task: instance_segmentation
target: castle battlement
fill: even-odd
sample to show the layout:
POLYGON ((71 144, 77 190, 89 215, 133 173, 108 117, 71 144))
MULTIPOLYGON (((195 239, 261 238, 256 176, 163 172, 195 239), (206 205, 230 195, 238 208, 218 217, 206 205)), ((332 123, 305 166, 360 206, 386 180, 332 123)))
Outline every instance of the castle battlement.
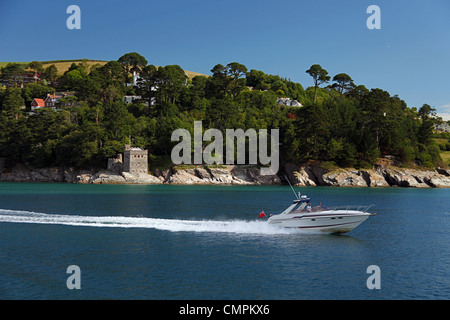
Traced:
POLYGON ((131 145, 125 145, 122 159, 122 154, 118 154, 117 158, 109 158, 107 168, 108 170, 120 173, 123 172, 128 172, 132 174, 138 174, 142 173, 147 174, 148 172, 148 151, 141 148, 135 147, 131 147, 131 145))

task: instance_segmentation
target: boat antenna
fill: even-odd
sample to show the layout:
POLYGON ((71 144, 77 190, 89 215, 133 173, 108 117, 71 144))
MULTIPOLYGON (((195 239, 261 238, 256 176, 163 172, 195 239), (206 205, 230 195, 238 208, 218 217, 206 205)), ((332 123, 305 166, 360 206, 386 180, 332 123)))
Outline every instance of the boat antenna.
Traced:
POLYGON ((288 181, 289 185, 295 196, 299 201, 300 199, 299 194, 298 196, 294 189, 286 175, 284 175, 286 180, 288 181))

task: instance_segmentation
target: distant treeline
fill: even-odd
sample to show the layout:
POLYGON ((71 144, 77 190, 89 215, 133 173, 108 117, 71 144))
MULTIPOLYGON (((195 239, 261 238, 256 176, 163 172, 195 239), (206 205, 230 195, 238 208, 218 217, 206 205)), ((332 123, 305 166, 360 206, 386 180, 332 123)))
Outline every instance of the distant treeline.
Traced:
POLYGON ((103 60, 98 60, 80 59, 72 59, 70 60, 55 60, 43 61, 39 61, 43 64, 51 64, 63 62, 78 62, 89 61, 93 61, 97 62, 98 61, 103 62, 107 62, 103 60))
MULTIPOLYGON (((381 89, 368 89, 362 84, 356 85, 348 74, 342 73, 332 77, 319 65, 313 65, 306 71, 312 78, 312 86, 305 90, 302 85, 276 75, 270 75, 258 70, 247 70, 247 66, 234 62, 226 65, 218 64, 212 68, 210 77, 196 76, 190 81, 181 67, 176 64, 158 68, 149 64, 143 56, 133 52, 102 65, 89 66, 84 60, 75 63, 62 75, 51 65, 44 69, 41 62, 30 66, 31 70, 42 71, 42 82, 28 84, 21 88, 12 86, 0 90, 0 157, 6 158, 9 165, 20 162, 36 167, 69 166, 81 168, 106 166, 107 159, 123 151, 123 145, 131 139, 133 145, 148 149, 151 164, 161 164, 169 160, 172 147, 177 143, 170 140, 174 129, 185 128, 193 133, 194 120, 203 120, 203 129, 216 128, 223 131, 228 128, 280 129, 280 163, 304 163, 311 160, 325 161, 337 166, 370 167, 383 155, 394 155, 404 164, 417 164, 429 167, 440 165, 439 148, 432 138, 434 124, 438 121, 433 108, 425 103, 420 109, 409 108, 401 98, 381 89), (72 91, 78 106, 57 111, 44 110, 29 114, 32 98, 45 98, 47 94, 58 91, 72 91), (299 101, 304 107, 290 107, 277 104, 277 97, 287 97, 299 101), (124 103, 124 95, 133 95, 142 97, 129 104, 124 103), (140 73, 140 81, 133 86, 132 71, 140 73)), ((1 69, 3 78, 17 77, 20 67, 9 64, 1 69)))

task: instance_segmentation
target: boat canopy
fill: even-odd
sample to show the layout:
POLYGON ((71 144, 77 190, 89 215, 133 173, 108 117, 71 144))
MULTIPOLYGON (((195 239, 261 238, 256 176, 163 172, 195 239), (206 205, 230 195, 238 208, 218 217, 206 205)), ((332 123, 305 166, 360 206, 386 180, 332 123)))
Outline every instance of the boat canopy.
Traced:
POLYGON ((293 201, 299 203, 305 203, 303 202, 309 203, 311 199, 305 195, 302 195, 296 200, 293 201))

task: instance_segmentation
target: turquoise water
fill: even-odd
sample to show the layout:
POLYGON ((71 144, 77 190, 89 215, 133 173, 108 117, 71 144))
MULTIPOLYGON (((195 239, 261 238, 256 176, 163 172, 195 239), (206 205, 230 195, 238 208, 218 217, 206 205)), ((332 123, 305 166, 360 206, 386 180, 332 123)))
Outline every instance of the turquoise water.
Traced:
POLYGON ((0 183, 0 299, 7 299, 305 299, 450 299, 450 235, 450 189, 354 188, 296 188, 312 198, 313 202, 328 206, 352 204, 375 205, 373 211, 377 213, 353 231, 345 235, 303 234, 269 226, 257 216, 262 209, 267 213, 279 213, 292 202, 293 194, 286 186, 243 186, 99 185, 0 183), (69 265, 79 265, 81 289, 69 290, 66 285, 69 265), (369 265, 379 265, 381 289, 369 290, 366 285, 369 265))

